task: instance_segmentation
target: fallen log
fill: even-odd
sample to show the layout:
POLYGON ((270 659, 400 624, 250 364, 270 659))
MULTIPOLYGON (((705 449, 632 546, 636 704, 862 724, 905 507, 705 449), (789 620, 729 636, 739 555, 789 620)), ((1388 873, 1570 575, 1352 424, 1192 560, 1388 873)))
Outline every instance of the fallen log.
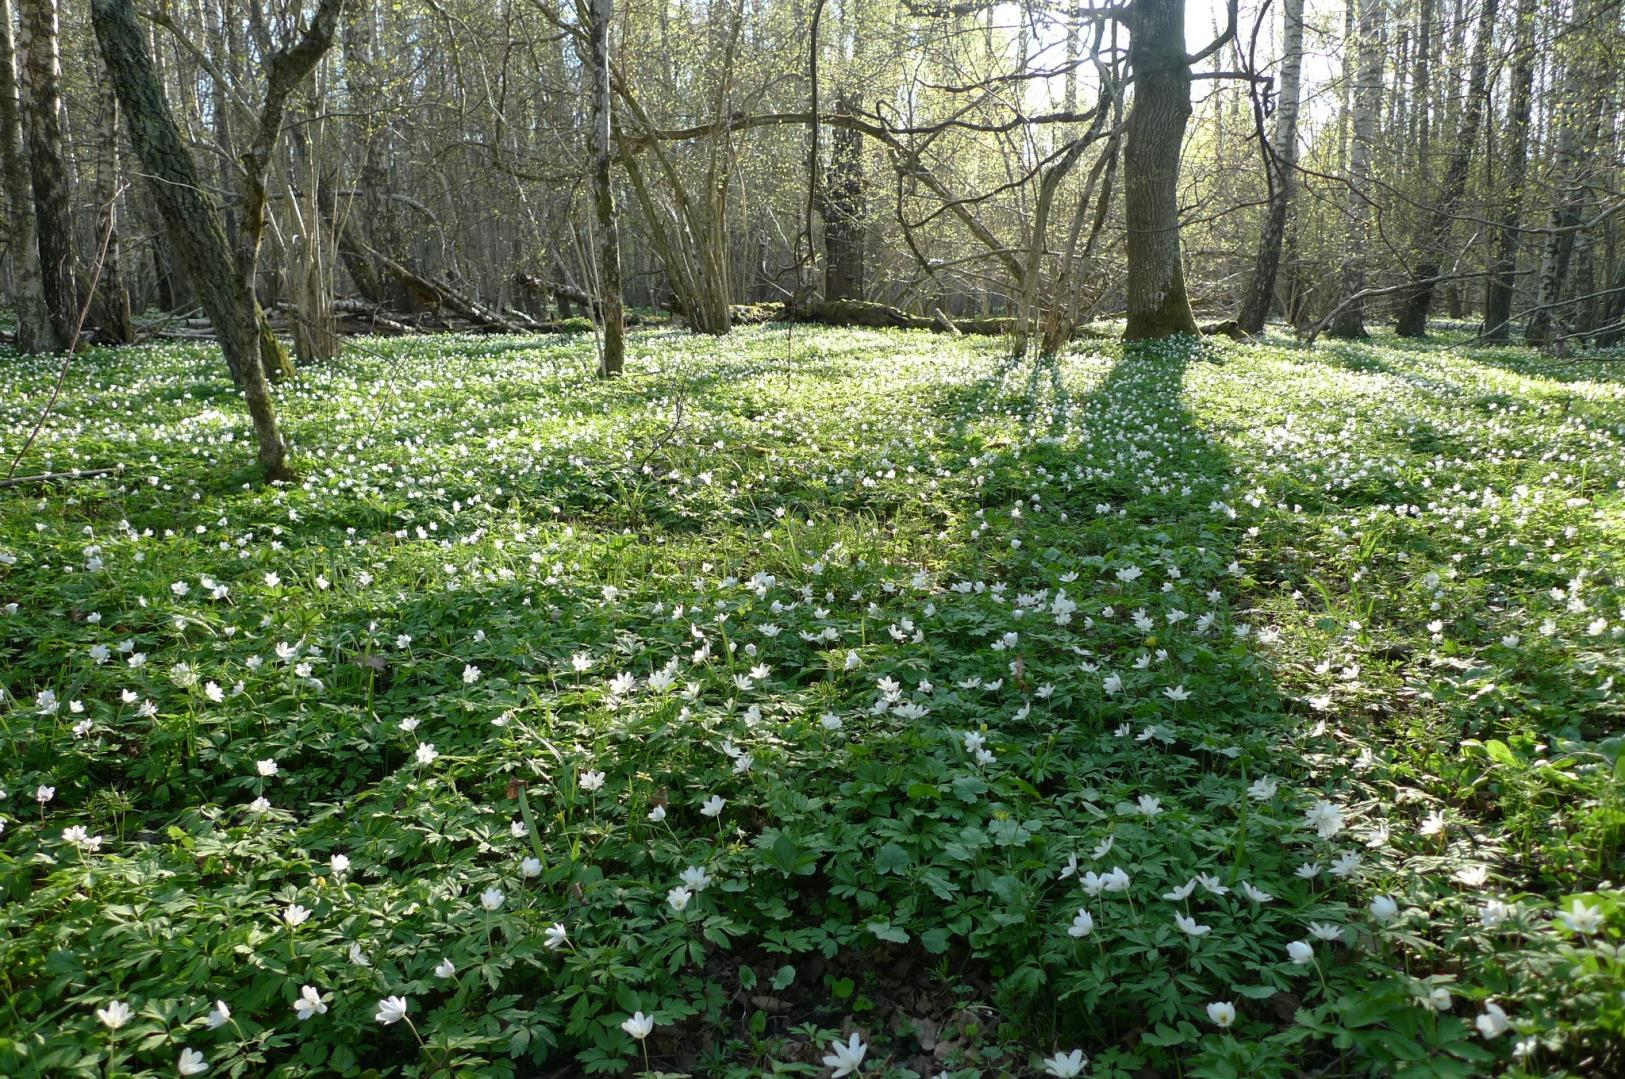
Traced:
POLYGON ((0 479, 0 488, 9 488, 30 483, 93 478, 121 472, 122 466, 84 470, 72 470, 0 479))
POLYGON ((799 306, 790 310, 781 309, 780 318, 788 321, 864 327, 923 329, 938 332, 991 336, 1007 335, 1014 331, 1017 320, 1007 317, 987 317, 952 320, 937 308, 931 316, 916 315, 890 305, 870 301, 848 300, 835 300, 799 306))
POLYGON ((544 278, 538 275, 518 271, 513 277, 517 285, 538 296, 550 295, 587 308, 597 307, 596 303, 585 290, 570 284, 544 278))
POLYGON ((520 334, 527 332, 525 327, 492 311, 460 292, 443 280, 420 275, 405 265, 369 246, 368 250, 382 267, 403 283, 433 298, 437 304, 472 322, 497 332, 520 334))
POLYGON ((1250 335, 1241 327, 1237 319, 1228 319, 1198 327, 1202 336, 1226 336, 1238 341, 1246 341, 1252 339, 1250 335))

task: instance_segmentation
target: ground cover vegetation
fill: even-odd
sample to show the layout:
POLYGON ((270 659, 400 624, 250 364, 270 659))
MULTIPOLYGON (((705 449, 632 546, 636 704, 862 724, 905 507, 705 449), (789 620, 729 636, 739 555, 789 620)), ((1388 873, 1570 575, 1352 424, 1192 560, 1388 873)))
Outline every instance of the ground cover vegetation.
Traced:
MULTIPOLYGON (((911 332, 765 326, 717 339, 662 331, 629 334, 626 377, 600 381, 588 336, 374 340, 282 383, 277 401, 300 475, 274 484, 245 469, 250 430, 217 353, 204 344, 91 351, 75 358, 25 473, 113 467, 100 477, 0 491, 0 1072, 9 1075, 827 1074, 989 1076, 1614 1074, 1625 1032, 1620 892, 1625 389, 1617 362, 1437 340, 1077 343, 1053 357, 1012 360, 996 341, 911 332)), ((0 432, 8 461, 52 394, 60 360, 9 357, 0 432)))

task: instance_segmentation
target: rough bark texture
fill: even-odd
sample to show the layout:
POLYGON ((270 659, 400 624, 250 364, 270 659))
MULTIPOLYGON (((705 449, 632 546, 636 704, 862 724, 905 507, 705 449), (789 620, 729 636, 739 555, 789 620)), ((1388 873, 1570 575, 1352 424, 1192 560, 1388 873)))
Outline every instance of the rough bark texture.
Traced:
POLYGON ((1486 341, 1503 342, 1510 340, 1512 306, 1515 287, 1515 274, 1521 238, 1521 204, 1526 178, 1535 66, 1534 29, 1538 0, 1519 0, 1516 17, 1512 90, 1503 151, 1507 172, 1501 188, 1506 200, 1497 235, 1494 274, 1487 284, 1483 330, 1486 341))
MULTIPOLYGON (((863 216, 864 208, 862 134, 854 129, 837 127, 832 130, 831 160, 822 194, 822 208, 825 255, 824 295, 826 300, 862 299, 865 283, 863 216)), ((847 94, 837 98, 836 110, 848 115, 857 111, 857 102, 847 94)))
POLYGON ((134 149, 150 179, 154 199, 168 231, 173 250, 197 292, 235 378, 239 380, 256 433, 259 463, 268 478, 287 478, 287 449, 279 431, 269 385, 260 362, 259 325, 264 317, 252 292, 245 290, 233 264, 218 206, 203 193, 198 173, 164 97, 129 0, 91 0, 92 23, 107 71, 124 113, 134 149))
POLYGON ((19 50, 22 63, 22 108, 34 198, 43 293, 57 348, 65 348, 74 338, 79 320, 78 264, 73 239, 71 183, 63 143, 61 81, 56 0, 18 0, 21 16, 19 50))
POLYGON ((1180 245, 1177 194, 1182 140, 1191 111, 1190 96, 1191 68, 1184 41, 1184 0, 1134 0, 1129 12, 1130 41, 1129 62, 1134 78, 1134 102, 1126 122, 1124 149, 1124 177, 1127 271, 1127 323, 1123 337, 1129 341, 1199 333, 1186 293, 1180 245))
POLYGON ((13 286, 12 303, 17 317, 16 348, 23 353, 50 352, 66 345, 56 340, 45 303, 40 267, 32 187, 19 109, 16 60, 11 0, 0 0, 0 166, 3 170, 9 237, 7 253, 13 286))
POLYGON ((591 0, 590 59, 592 86, 593 155, 592 166, 593 194, 597 231, 596 262, 600 308, 597 314, 602 332, 598 374, 603 378, 621 375, 624 367, 625 334, 619 244, 611 170, 614 154, 611 132, 612 109, 609 44, 609 36, 613 13, 613 0, 591 0))
POLYGON ((1269 203, 1249 285, 1237 322, 1242 330, 1255 335, 1262 331, 1272 305, 1288 214, 1295 184, 1298 143, 1297 131, 1303 46, 1303 0, 1285 0, 1283 11, 1283 56, 1277 98, 1277 108, 1269 162, 1271 186, 1269 203))
POLYGON ((1365 258, 1371 214, 1366 188, 1370 185, 1372 157, 1383 88, 1382 0, 1358 0, 1358 57, 1356 77, 1352 92, 1348 170, 1349 185, 1344 260, 1340 285, 1340 301, 1344 304, 1328 331, 1330 336, 1349 339, 1367 337, 1364 322, 1364 302, 1352 299, 1365 289, 1365 258))
POLYGON ((1458 207, 1466 192, 1471 160, 1485 106, 1489 52, 1497 10, 1497 0, 1483 0, 1481 18, 1470 65, 1469 84, 1456 139, 1451 151, 1439 195, 1419 245, 1420 257, 1412 273, 1413 288, 1402 305, 1395 328, 1399 336, 1420 337, 1424 335, 1444 251, 1458 207))

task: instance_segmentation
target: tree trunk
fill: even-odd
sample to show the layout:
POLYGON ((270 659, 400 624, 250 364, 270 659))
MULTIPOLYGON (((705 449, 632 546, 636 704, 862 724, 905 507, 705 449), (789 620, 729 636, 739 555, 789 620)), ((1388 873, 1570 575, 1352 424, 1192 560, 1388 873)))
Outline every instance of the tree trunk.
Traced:
POLYGON ((1345 247, 1338 302, 1344 304, 1328 331, 1334 337, 1353 339, 1365 338, 1363 301, 1347 302, 1366 288, 1364 258, 1369 241, 1370 209, 1365 188, 1369 185, 1377 120, 1380 110, 1383 85, 1382 0, 1358 0, 1358 67, 1352 92, 1345 247))
MULTIPOLYGON (((1411 62, 1410 108, 1408 112, 1410 127, 1406 135, 1416 183, 1425 190, 1431 176, 1432 154, 1432 59, 1435 47, 1434 17, 1436 0, 1419 0, 1418 25, 1411 62)), ((1405 99, 1403 59, 1395 65, 1395 98, 1405 99)))
POLYGON ((130 0, 91 0, 92 23, 108 73, 125 116, 134 150, 151 180, 154 199, 167 226, 173 249, 199 296, 231 370, 240 383, 258 440, 258 463, 268 479, 288 479, 287 448, 279 430, 268 383, 260 359, 258 328, 263 316, 251 291, 244 291, 242 278, 236 273, 217 204, 205 194, 195 165, 165 100, 135 18, 130 0))
POLYGON ((1129 64, 1134 76, 1134 101, 1125 125, 1124 176, 1127 268, 1125 340, 1155 339, 1177 334, 1197 335, 1198 330, 1186 293, 1179 236, 1178 183, 1183 136, 1191 111, 1190 97, 1191 67, 1184 45, 1184 0, 1134 0, 1129 11, 1129 64))
MULTIPOLYGON (((823 188, 822 210, 825 253, 825 300, 862 299, 865 284, 863 216, 864 204, 862 146, 862 133, 852 128, 837 127, 831 133, 832 149, 827 181, 823 188)), ((856 101, 848 94, 842 94, 836 101, 837 113, 850 114, 856 111, 856 101)))
POLYGON ((1419 260, 1412 275, 1413 289, 1405 299, 1396 323, 1396 334, 1407 337, 1424 337, 1435 286, 1434 279, 1439 276, 1444 251, 1457 208, 1466 191, 1473 148, 1478 139, 1480 122, 1485 107, 1489 52, 1497 13, 1497 0, 1483 0, 1480 23, 1471 61, 1467 97, 1461 113, 1460 126, 1447 166, 1438 200, 1423 235, 1419 260))
POLYGON ((1526 179, 1534 75, 1537 58, 1534 43, 1534 27, 1539 0, 1519 0, 1516 15, 1512 93, 1507 119, 1505 151, 1507 173, 1502 189, 1506 200, 1496 239, 1494 274, 1487 284, 1483 330, 1485 341, 1505 342, 1510 339, 1516 268, 1521 239, 1521 203, 1526 179))
POLYGON ((598 372, 600 377, 618 377, 624 370, 625 336, 619 243, 611 170, 614 153, 611 134, 612 116, 609 39, 613 13, 613 0, 591 0, 590 43, 593 196, 597 230, 596 264, 600 304, 599 317, 602 333, 598 372))
POLYGON ((321 163, 326 147, 326 124, 317 105, 319 90, 307 79, 303 96, 304 121, 290 127, 287 169, 287 204, 293 217, 294 236, 286 253, 294 324, 292 330, 295 357, 302 364, 330 361, 342 352, 334 307, 333 254, 335 229, 329 228, 321 208, 323 180, 321 163))
POLYGON ((342 46, 345 87, 351 107, 360 119, 357 136, 362 144, 355 151, 361 160, 357 181, 360 195, 337 215, 343 224, 338 237, 342 256, 359 292, 374 303, 387 303, 401 312, 416 313, 416 296, 389 275, 378 260, 366 253, 371 249, 408 264, 415 261, 397 225, 395 206, 389 195, 388 159, 390 132, 384 120, 388 107, 382 92, 375 36, 375 15, 370 2, 355 3, 345 29, 342 46))
POLYGON ((1625 259, 1616 266, 1606 301, 1603 306, 1602 327, 1594 342, 1598 347, 1612 347, 1625 338, 1625 259))
POLYGON ((19 50, 22 63, 22 106, 33 191, 43 292, 56 348, 65 348, 75 338, 79 320, 78 264, 73 241, 72 202, 69 174, 63 140, 59 30, 56 0, 18 0, 21 16, 19 50))
POLYGON ((1275 286, 1291 200, 1296 179, 1297 135, 1303 43, 1303 0, 1285 0, 1283 11, 1283 52, 1273 144, 1269 149, 1270 198, 1263 232, 1260 239, 1251 280, 1238 320, 1241 329, 1251 334, 1261 333, 1273 303, 1275 286))
POLYGON ((317 204, 325 225, 333 235, 339 257, 357 291, 369 304, 378 305, 387 303, 389 299, 380 276, 366 252, 365 243, 357 234, 357 226, 352 216, 350 203, 341 204, 336 193, 337 177, 333 169, 324 168, 319 171, 316 190, 317 204))
POLYGON ((95 171, 95 192, 97 211, 96 243, 100 246, 97 255, 100 269, 95 281, 93 300, 93 320, 105 341, 116 344, 129 344, 135 340, 130 297, 123 278, 118 210, 121 194, 118 149, 118 103, 109 86, 100 89, 98 147, 95 171))
POLYGON ((9 238, 7 253, 13 288, 12 300, 17 319, 16 348, 23 353, 51 352, 65 346, 66 342, 57 342, 45 302, 38 247, 33 193, 19 109, 16 59, 11 1, 0 0, 0 166, 3 170, 9 238))
POLYGON ((238 292, 252 301, 244 312, 253 314, 262 366, 268 379, 275 380, 293 375, 293 364, 254 296, 259 253, 266 224, 267 202, 267 173, 281 132, 288 98, 306 81, 324 53, 332 46, 344 0, 322 0, 297 43, 277 49, 262 59, 266 80, 265 96, 249 147, 239 154, 242 190, 237 240, 234 253, 238 292))
POLYGON ((1586 195, 1587 150, 1601 113, 1603 95, 1597 86, 1591 52, 1599 44, 1586 38, 1586 29, 1594 15, 1597 0, 1576 0, 1567 43, 1569 53, 1552 120, 1557 130, 1551 161, 1554 190, 1537 285, 1536 305, 1526 325, 1525 340, 1532 345, 1548 345, 1561 335, 1558 311, 1586 195))

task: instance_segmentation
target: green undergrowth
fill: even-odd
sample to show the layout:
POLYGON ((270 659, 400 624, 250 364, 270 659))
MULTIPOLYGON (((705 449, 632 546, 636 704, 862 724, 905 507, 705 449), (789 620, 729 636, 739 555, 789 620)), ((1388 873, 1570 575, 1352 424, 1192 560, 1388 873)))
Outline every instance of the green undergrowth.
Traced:
MULTIPOLYGON (((1625 1032, 1620 846, 1625 819, 1619 690, 1625 629, 1625 382, 1615 359, 1562 362, 1454 342, 1099 345, 1053 360, 1011 360, 993 344, 919 333, 759 328, 712 340, 659 331, 634 334, 626 379, 595 381, 591 339, 426 338, 369 342, 277 391, 301 476, 294 485, 256 485, 240 403, 207 348, 142 348, 81 356, 19 474, 118 467, 114 475, 0 491, 0 1067, 5 1075, 321 1075, 828 1074, 863 1048, 859 1074, 897 1077, 1614 1074, 1625 1032)), ((53 391, 57 363, 0 357, 0 449, 8 465, 53 391)))

